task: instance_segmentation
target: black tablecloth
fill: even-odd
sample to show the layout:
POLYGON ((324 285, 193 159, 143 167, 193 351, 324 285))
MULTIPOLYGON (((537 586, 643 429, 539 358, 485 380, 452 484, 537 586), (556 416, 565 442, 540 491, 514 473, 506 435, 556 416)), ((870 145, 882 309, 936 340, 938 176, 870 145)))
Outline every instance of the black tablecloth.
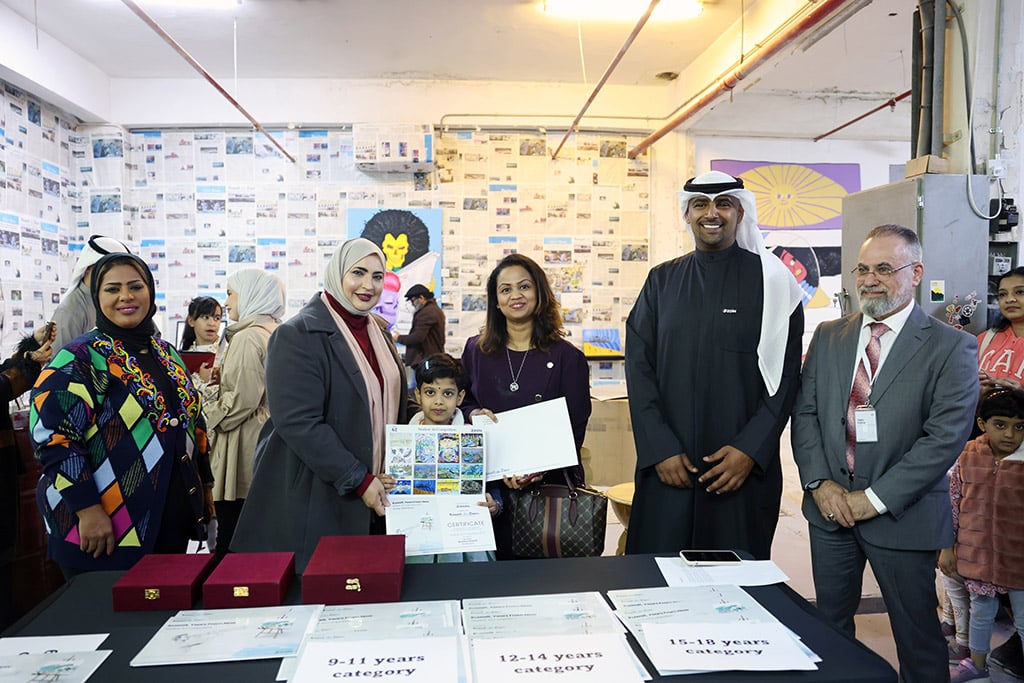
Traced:
MULTIPOLYGON (((114 650, 89 681, 123 683, 127 681, 244 683, 273 682, 280 660, 131 668, 129 663, 174 611, 112 612, 112 587, 122 572, 99 572, 80 575, 8 630, 4 636, 69 635, 79 633, 110 633, 101 648, 114 650)), ((401 599, 408 601, 454 599, 652 587, 666 585, 652 555, 610 557, 406 566, 401 599)), ((661 679, 632 639, 635 648, 656 680, 770 682, 891 683, 898 679, 894 670, 883 658, 823 622, 814 608, 786 585, 745 588, 750 594, 803 639, 804 643, 824 659, 816 672, 721 672, 661 679)), ((286 602, 301 602, 298 581, 290 589, 286 602)))

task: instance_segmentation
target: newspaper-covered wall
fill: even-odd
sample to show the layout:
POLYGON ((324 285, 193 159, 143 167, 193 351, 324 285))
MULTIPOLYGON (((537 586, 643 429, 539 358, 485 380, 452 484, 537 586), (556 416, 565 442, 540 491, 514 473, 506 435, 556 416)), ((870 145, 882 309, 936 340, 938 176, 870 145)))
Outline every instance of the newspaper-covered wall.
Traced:
POLYGON ((571 138, 555 162, 549 157, 562 134, 537 132, 433 131, 434 170, 409 173, 368 173, 357 169, 351 129, 299 129, 270 132, 297 160, 292 164, 260 132, 220 129, 126 131, 116 126, 85 126, 41 100, 4 82, 0 100, 0 279, 4 353, 22 334, 49 319, 68 283, 68 275, 86 238, 97 233, 120 238, 139 252, 153 268, 158 290, 158 324, 168 338, 176 341, 190 300, 201 293, 224 299, 227 276, 240 268, 259 267, 275 273, 286 283, 290 316, 322 287, 322 268, 339 242, 362 234, 383 245, 390 272, 380 310, 404 333, 413 315, 402 295, 412 284, 424 283, 435 291, 448 319, 448 351, 456 355, 484 322, 486 277, 500 257, 517 250, 543 264, 561 304, 570 341, 612 353, 621 349, 625 320, 650 266, 651 157, 628 160, 626 151, 641 139, 616 133, 579 133, 571 138))

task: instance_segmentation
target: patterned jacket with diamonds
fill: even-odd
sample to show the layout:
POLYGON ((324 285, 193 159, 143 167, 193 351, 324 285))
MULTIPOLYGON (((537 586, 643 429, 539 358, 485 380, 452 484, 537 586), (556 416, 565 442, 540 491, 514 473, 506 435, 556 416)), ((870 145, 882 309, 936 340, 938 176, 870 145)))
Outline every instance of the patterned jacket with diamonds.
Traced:
POLYGON ((95 329, 79 337, 60 350, 40 375, 31 395, 30 431, 36 455, 44 470, 36 495, 47 527, 50 556, 61 565, 94 570, 128 568, 153 548, 172 474, 172 458, 180 458, 180 472, 199 528, 204 519, 203 485, 212 482, 206 434, 200 410, 200 398, 179 355, 167 342, 154 338, 150 349, 177 388, 177 396, 164 396, 121 344, 95 329), (112 520, 116 544, 114 554, 95 559, 79 550, 76 510, 100 503, 112 520))

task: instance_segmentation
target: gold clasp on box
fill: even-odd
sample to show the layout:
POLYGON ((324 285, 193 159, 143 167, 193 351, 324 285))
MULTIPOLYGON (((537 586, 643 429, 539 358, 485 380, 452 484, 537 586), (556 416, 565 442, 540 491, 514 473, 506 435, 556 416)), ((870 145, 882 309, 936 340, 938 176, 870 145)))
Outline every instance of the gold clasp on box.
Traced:
POLYGON ((359 578, 351 578, 346 580, 345 591, 361 591, 361 586, 359 578))
POLYGON ((145 588, 144 591, 144 600, 156 600, 160 598, 160 588, 145 588))
POLYGON ((249 597, 249 586, 233 586, 233 597, 240 598, 249 597))

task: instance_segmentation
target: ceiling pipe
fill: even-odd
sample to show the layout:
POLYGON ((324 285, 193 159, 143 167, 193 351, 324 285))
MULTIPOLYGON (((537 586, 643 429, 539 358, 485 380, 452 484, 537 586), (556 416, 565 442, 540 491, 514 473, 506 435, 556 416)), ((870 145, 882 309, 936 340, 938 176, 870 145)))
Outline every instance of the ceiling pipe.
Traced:
POLYGON ((652 145, 722 94, 732 91, 749 73, 800 35, 824 20, 830 13, 844 5, 847 0, 821 0, 815 2, 807 14, 757 47, 748 55, 741 57, 741 64, 722 76, 681 107, 678 114, 632 149, 628 155, 630 159, 635 158, 652 145))
POLYGON ((933 42, 934 38, 934 14, 933 7, 935 0, 918 0, 918 10, 915 15, 919 17, 920 22, 921 48, 921 71, 912 72, 912 77, 920 79, 921 98, 919 111, 914 113, 918 118, 918 130, 917 145, 912 158, 923 157, 930 153, 931 147, 932 120, 933 114, 932 107, 934 100, 932 93, 933 83, 932 73, 935 67, 933 42))
POLYGON ((195 59, 151 17, 132 0, 122 0, 123 4, 129 8, 165 41, 190 65, 199 73, 260 132, 264 134, 289 161, 296 163, 295 159, 280 143, 277 139, 270 135, 266 129, 195 59))
POLYGON ((642 15, 622 46, 609 65, 580 111, 577 115, 552 155, 552 160, 555 160, 565 143, 575 130, 580 121, 621 60, 648 20, 660 0, 651 0, 646 12, 642 15))
POLYGON ((934 67, 931 74, 932 80, 932 109, 930 147, 929 153, 937 157, 941 157, 944 149, 944 137, 945 57, 946 35, 946 0, 935 0, 933 9, 934 13, 933 28, 933 61, 934 67))
POLYGON ((924 37, 921 29, 920 10, 916 8, 912 15, 913 19, 912 24, 915 28, 911 33, 911 88, 912 92, 911 99, 911 143, 908 158, 915 158, 918 154, 921 120, 920 114, 922 105, 922 80, 921 76, 923 65, 923 45, 924 37))
POLYGON ((857 117, 812 139, 815 143, 853 124, 886 108, 894 108, 896 103, 906 98, 911 95, 912 90, 908 90, 890 99, 884 103, 857 117))

